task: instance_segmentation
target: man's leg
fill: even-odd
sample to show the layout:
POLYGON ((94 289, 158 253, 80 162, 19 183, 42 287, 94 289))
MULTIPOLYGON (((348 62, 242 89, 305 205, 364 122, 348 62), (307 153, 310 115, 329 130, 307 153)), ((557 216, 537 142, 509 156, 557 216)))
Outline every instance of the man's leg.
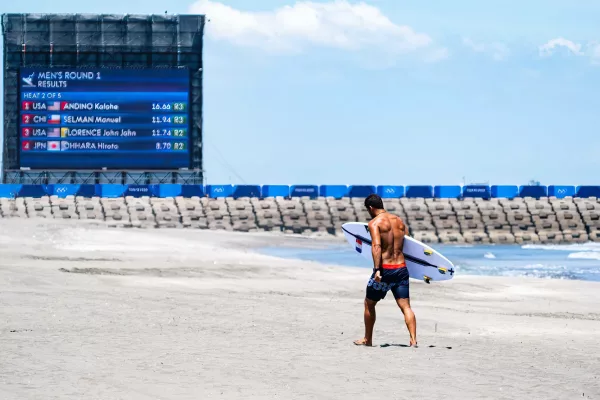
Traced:
POLYGON ((364 304, 365 308, 364 313, 365 335, 363 339, 354 341, 354 344, 361 345, 372 346, 373 330, 376 318, 376 314, 375 307, 378 301, 382 300, 386 295, 388 289, 386 285, 381 283, 375 282, 373 278, 374 274, 373 273, 367 285, 364 304))
POLYGON ((361 345, 372 346, 373 329, 376 319, 376 311, 375 307, 378 302, 365 298, 364 304, 365 306, 364 313, 365 335, 363 339, 358 340, 354 342, 357 345, 361 345))
POLYGON ((416 331, 416 318, 414 313, 411 308, 410 303, 410 298, 397 298, 396 301, 402 312, 405 318, 405 322, 409 332, 410 336, 410 346, 417 346, 416 331))

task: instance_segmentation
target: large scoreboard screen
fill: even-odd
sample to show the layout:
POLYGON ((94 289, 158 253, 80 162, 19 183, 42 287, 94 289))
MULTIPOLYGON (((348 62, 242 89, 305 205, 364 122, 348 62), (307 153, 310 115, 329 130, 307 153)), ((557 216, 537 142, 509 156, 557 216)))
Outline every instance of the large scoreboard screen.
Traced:
POLYGON ((32 169, 140 169, 171 170, 190 167, 190 94, 190 74, 188 69, 91 69, 21 68, 20 73, 20 166, 32 169))

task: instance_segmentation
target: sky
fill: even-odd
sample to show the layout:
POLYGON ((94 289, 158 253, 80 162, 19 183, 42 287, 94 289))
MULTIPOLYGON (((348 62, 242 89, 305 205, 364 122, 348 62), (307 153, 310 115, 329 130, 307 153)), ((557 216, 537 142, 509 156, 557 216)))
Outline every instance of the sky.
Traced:
POLYGON ((545 184, 600 185, 600 2, 593 0, 516 0, 460 1, 434 0, 321 1, 175 0, 105 0, 97 2, 31 0, 27 2, 3 2, 0 12, 151 14, 204 13, 208 19, 204 41, 204 166, 208 184, 460 184, 465 183, 526 184, 533 179, 545 184))

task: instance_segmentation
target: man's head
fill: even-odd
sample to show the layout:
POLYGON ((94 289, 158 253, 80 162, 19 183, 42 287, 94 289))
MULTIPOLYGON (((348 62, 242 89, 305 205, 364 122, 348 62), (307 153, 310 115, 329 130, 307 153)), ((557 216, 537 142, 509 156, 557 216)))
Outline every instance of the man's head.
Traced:
POLYGON ((376 211, 378 210, 382 210, 384 209, 383 202, 381 198, 381 197, 376 194, 370 194, 365 200, 364 204, 368 211, 371 217, 374 218, 376 215, 376 211))

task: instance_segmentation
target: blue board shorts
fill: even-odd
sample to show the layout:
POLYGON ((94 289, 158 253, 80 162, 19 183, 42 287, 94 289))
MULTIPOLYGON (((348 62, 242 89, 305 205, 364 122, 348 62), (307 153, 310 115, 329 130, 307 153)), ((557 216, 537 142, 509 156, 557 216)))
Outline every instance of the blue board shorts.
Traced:
POLYGON ((366 288, 366 298, 373 301, 377 302, 385 298, 388 291, 391 290, 395 299, 409 299, 409 278, 408 269, 403 265, 396 266, 386 265, 381 269, 381 282, 374 281, 375 271, 372 274, 366 288))

